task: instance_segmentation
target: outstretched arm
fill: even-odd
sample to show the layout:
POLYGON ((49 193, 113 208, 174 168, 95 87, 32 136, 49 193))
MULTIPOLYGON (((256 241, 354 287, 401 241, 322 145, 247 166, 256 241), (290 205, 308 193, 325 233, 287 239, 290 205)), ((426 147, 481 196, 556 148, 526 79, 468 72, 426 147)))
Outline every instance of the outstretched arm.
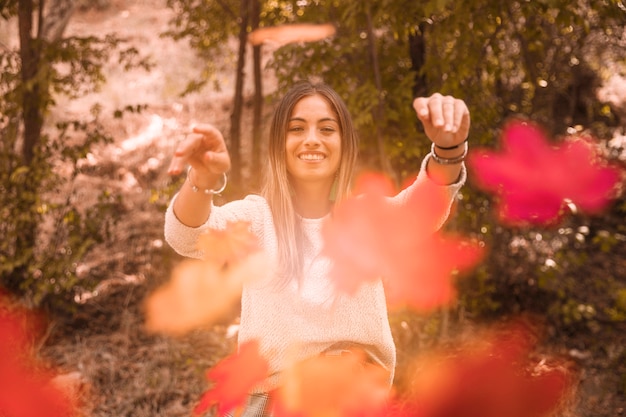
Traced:
POLYGON ((188 227, 198 227, 205 223, 209 217, 211 211, 212 197, 212 191, 221 186, 225 178, 224 174, 230 169, 230 158, 221 132, 213 126, 208 124, 194 127, 193 132, 186 137, 177 147, 168 170, 169 175, 177 175, 182 173, 189 164, 188 178, 182 186, 174 202, 173 210, 179 221, 188 227))
POLYGON ((470 125, 470 113, 464 101, 456 98, 435 93, 429 97, 419 97, 414 100, 413 105, 418 118, 422 122, 426 134, 433 144, 434 157, 429 158, 426 170, 429 176, 438 183, 445 184, 451 184, 457 182, 461 173, 463 158, 460 157, 465 153, 467 144, 465 142, 468 137, 470 125))

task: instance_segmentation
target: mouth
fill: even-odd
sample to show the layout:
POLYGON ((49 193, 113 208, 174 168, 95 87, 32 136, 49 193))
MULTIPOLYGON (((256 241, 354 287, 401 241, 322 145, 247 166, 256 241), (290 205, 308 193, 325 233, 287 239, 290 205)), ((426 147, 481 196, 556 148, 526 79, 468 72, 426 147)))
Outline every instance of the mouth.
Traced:
POLYGON ((306 152, 298 154, 298 158, 301 160, 306 161, 314 161, 312 162, 324 160, 326 157, 326 155, 322 153, 316 152, 306 152))

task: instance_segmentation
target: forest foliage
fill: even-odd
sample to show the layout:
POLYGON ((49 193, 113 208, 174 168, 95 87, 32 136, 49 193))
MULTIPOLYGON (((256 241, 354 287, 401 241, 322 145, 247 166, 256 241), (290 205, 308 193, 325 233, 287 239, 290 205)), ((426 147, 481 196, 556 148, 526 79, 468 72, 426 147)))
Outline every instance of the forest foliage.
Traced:
MULTIPOLYGON (((296 79, 323 79, 345 98, 361 134, 363 168, 383 171, 399 185, 418 170, 421 157, 428 152, 428 142, 417 122, 411 104, 413 97, 439 92, 465 99, 472 113, 471 146, 497 147, 502 126, 513 117, 527 118, 544 126, 556 143, 568 134, 591 133, 607 159, 623 164, 624 149, 610 140, 624 123, 624 112, 598 100, 596 90, 610 73, 626 63, 623 53, 626 10, 620 0, 451 1, 447 0, 409 1, 287 0, 167 0, 175 15, 166 36, 190 43, 207 65, 190 84, 186 92, 219 87, 216 71, 227 68, 237 75, 238 83, 245 76, 246 36, 255 28, 294 23, 333 23, 337 34, 315 43, 293 43, 274 48, 264 69, 276 75, 278 95, 296 79), (232 40, 243 44, 233 56, 232 40)), ((94 144, 111 140, 98 121, 97 106, 90 121, 67 120, 44 132, 46 116, 58 95, 81 96, 104 82, 101 66, 115 55, 122 65, 146 65, 137 52, 117 36, 47 39, 40 28, 47 17, 34 1, 15 0, 1 3, 2 19, 19 18, 20 44, 18 49, 1 48, 0 155, 0 234, 0 284, 38 304, 54 298, 70 305, 76 290, 91 283, 78 278, 75 264, 97 242, 107 238, 107 227, 115 222, 117 199, 104 189, 96 204, 81 212, 69 185, 80 171, 78 162, 94 144), (70 162, 74 168, 69 176, 55 175, 53 167, 60 158, 70 162)), ((626 323, 625 204, 623 193, 602 216, 590 216, 574 211, 559 224, 548 227, 510 227, 500 224, 493 213, 493 200, 468 182, 449 226, 474 237, 491 250, 482 265, 459 283, 461 298, 453 310, 453 317, 491 318, 524 311, 544 316, 556 337, 576 333, 618 335, 626 323)), ((233 187, 240 193, 250 191, 246 186, 256 182, 244 174, 246 165, 257 175, 263 154, 253 151, 254 160, 244 160, 241 151, 243 89, 236 88, 229 141, 234 156, 233 187)), ((255 95, 253 132, 259 133, 263 106, 273 102, 259 81, 261 44, 254 52, 255 95)), ((616 367, 626 367, 625 350, 614 359, 616 367)), ((141 110, 132 106, 117 113, 141 110)))

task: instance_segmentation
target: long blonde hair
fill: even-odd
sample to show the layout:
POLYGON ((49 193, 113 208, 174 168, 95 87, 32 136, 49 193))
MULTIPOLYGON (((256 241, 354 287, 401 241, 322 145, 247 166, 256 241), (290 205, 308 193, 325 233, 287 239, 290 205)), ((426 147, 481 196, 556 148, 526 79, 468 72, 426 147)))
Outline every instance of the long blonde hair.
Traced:
POLYGON ((274 112, 269 134, 268 161, 265 184, 262 193, 271 209, 278 242, 278 257, 280 274, 285 280, 301 277, 303 265, 301 237, 302 233, 300 223, 297 218, 292 199, 291 187, 286 162, 286 140, 288 123, 296 104, 303 98, 315 95, 319 95, 328 102, 334 112, 340 127, 341 141, 341 159, 333 190, 335 202, 339 202, 349 195, 350 185, 358 154, 358 136, 354 128, 351 116, 343 100, 330 86, 322 83, 314 84, 307 81, 297 83, 286 93, 278 104, 274 112))

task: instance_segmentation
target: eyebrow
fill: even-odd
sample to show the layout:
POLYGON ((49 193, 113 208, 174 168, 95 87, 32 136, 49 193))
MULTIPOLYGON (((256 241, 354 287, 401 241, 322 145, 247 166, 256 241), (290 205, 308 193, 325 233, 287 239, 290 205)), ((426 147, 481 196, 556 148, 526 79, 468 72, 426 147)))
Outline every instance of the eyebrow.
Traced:
MULTIPOLYGON (((339 122, 333 118, 327 117, 325 118, 320 119, 316 122, 320 123, 321 122, 325 122, 329 121, 337 123, 339 122)), ((307 121, 303 118, 298 117, 294 117, 290 119, 289 118, 289 122, 298 121, 305 122, 307 121)))

